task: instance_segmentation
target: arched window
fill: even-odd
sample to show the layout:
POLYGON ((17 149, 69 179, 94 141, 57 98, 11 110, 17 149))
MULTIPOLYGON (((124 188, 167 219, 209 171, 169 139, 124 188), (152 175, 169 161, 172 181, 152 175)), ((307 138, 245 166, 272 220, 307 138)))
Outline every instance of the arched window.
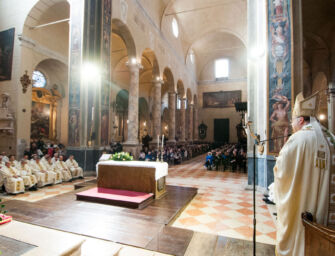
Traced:
POLYGON ((172 23, 172 29, 173 35, 177 38, 179 34, 179 29, 177 21, 175 18, 173 18, 172 23))
POLYGON ((217 80, 222 79, 228 79, 229 75, 229 60, 224 58, 220 59, 217 59, 215 62, 215 77, 217 80))
POLYGON ((32 77, 33 83, 32 87, 38 88, 42 88, 46 87, 46 81, 47 83, 45 75, 41 72, 37 70, 36 70, 34 71, 33 72, 32 77))

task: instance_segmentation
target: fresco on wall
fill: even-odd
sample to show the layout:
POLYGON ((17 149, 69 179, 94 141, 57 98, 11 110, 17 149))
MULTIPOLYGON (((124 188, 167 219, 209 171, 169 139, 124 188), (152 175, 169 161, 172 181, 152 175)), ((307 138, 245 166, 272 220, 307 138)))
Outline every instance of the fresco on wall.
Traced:
POLYGON ((68 141, 70 145, 78 145, 79 143, 79 116, 80 112, 79 110, 71 109, 69 113, 69 128, 68 141))
POLYGON ((36 139, 49 139, 49 132, 50 118, 50 114, 51 108, 49 104, 42 103, 38 102, 32 102, 31 117, 31 138, 36 139))
POLYGON ((238 91, 229 91, 209 92, 203 93, 203 108, 225 108, 234 107, 234 103, 236 102, 240 102, 242 93, 239 89, 238 91))
POLYGON ((109 117, 110 95, 110 75, 111 77, 110 69, 111 71, 110 64, 110 59, 111 51, 110 53, 111 37, 111 0, 103 0, 103 39, 101 59, 102 63, 103 71, 101 89, 101 110, 102 108, 101 115, 101 132, 100 141, 101 145, 108 145, 109 127, 109 117))
POLYGON ((290 8, 290 0, 269 0, 269 18, 268 22, 269 34, 269 98, 269 130, 269 138, 273 139, 269 144, 269 153, 277 154, 283 146, 287 139, 287 136, 290 132, 291 106, 291 100, 292 82, 291 78, 292 72, 291 67, 292 63, 291 58, 291 31, 290 8))
POLYGON ((12 66, 13 51, 14 39, 15 29, 13 28, 8 30, 0 32, 0 81, 11 80, 12 66))
POLYGON ((79 0, 72 0, 71 4, 70 13, 71 20, 70 41, 70 57, 69 90, 69 119, 68 134, 69 138, 68 143, 69 146, 79 146, 79 139, 80 106, 81 72, 82 50, 82 33, 83 21, 82 17, 84 16, 83 11, 83 1, 79 0))

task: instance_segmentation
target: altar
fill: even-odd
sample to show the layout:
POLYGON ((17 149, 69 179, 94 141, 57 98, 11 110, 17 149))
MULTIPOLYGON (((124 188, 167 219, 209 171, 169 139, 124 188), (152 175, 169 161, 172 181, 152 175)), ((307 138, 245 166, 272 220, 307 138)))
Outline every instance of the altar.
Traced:
POLYGON ((99 161, 96 167, 97 175, 97 187, 102 188, 116 189, 134 191, 154 194, 155 199, 162 197, 166 192, 166 183, 165 179, 168 174, 168 164, 164 162, 156 162, 134 161, 117 161, 110 160, 106 161, 99 161))

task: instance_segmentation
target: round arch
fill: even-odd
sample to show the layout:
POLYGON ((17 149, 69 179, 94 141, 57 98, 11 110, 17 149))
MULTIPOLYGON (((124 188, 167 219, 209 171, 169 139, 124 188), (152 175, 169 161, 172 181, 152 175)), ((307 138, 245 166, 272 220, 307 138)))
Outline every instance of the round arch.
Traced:
POLYGON ((136 48, 134 40, 132 35, 129 29, 126 24, 124 24, 121 20, 117 19, 112 19, 112 32, 116 34, 121 37, 124 42, 126 46, 129 58, 136 58, 136 48))

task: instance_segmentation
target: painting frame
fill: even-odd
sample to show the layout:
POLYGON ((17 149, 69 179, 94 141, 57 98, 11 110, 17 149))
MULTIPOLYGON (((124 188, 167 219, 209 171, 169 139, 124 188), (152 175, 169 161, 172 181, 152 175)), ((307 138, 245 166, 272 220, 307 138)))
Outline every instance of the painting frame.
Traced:
POLYGON ((235 107, 234 103, 236 102, 240 102, 242 98, 242 91, 240 90, 236 90, 232 91, 224 91, 208 92, 204 92, 203 95, 203 108, 233 108, 235 107))
POLYGON ((13 56, 14 46, 15 28, 11 28, 7 30, 5 30, 0 32, 0 81, 4 81, 11 80, 12 76, 12 68, 13 56))

